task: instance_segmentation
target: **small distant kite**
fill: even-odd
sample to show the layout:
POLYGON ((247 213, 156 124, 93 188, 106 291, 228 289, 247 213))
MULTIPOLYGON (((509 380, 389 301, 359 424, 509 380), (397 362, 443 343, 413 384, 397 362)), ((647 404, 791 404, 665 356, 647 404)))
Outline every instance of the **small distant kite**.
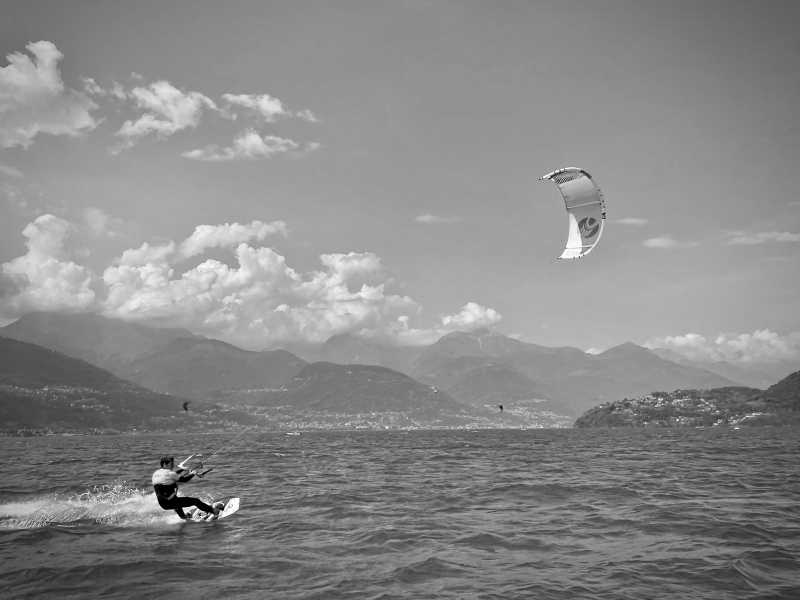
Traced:
POLYGON ((182 405, 184 411, 188 412, 189 409, 188 408, 190 403, 189 401, 185 401, 182 405))
POLYGON ((596 245, 601 237, 606 216, 606 209, 604 197, 600 189, 587 171, 574 167, 568 167, 551 172, 541 177, 541 181, 552 180, 556 185, 564 200, 569 220, 569 228, 566 246, 558 259, 571 259, 580 258, 588 254, 596 245))
POLYGON ((504 409, 502 404, 498 405, 500 412, 503 412, 504 409))

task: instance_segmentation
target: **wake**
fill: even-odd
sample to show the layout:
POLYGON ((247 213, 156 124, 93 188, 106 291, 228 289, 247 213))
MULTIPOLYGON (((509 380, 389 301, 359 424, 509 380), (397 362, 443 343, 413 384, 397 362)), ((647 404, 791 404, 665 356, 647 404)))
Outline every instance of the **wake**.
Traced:
POLYGON ((165 511, 158 505, 153 492, 130 486, 123 482, 110 485, 97 486, 82 493, 67 496, 55 494, 0 504, 0 529, 35 529, 53 526, 76 526, 82 524, 98 524, 122 527, 160 527, 181 523, 181 519, 172 511, 165 511))

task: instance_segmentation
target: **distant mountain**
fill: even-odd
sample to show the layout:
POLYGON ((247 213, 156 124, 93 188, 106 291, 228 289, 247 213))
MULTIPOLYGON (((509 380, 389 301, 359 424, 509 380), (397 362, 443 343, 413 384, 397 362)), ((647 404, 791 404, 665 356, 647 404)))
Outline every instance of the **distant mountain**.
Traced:
POLYGON ((602 404, 587 411, 575 422, 576 427, 708 426, 729 425, 793 425, 800 426, 800 371, 797 371, 764 391, 747 387, 727 387, 701 390, 693 389, 668 392, 654 392, 639 398, 626 398, 602 404))
POLYGON ((116 373, 131 361, 179 338, 201 338, 184 329, 150 327, 94 314, 64 314, 40 312, 26 315, 15 322, 0 329, 0 336, 36 344, 91 363, 116 373))
POLYGON ((697 388, 707 388, 737 385, 735 382, 707 370, 678 364, 661 358, 652 351, 632 343, 625 343, 608 350, 591 358, 591 371, 599 376, 610 377, 618 381, 624 381, 626 386, 630 388, 650 391, 656 389, 697 388))
POLYGON ((446 366, 452 360, 467 356, 499 358, 512 356, 534 346, 486 329, 480 329, 470 332, 456 332, 445 335, 436 342, 421 351, 414 361, 413 372, 433 372, 446 366))
POLYGON ((773 382, 786 376, 796 369, 798 365, 785 361, 770 363, 753 363, 739 364, 723 361, 703 361, 689 359, 675 351, 663 348, 655 348, 651 350, 660 357, 682 365, 703 369, 717 374, 735 382, 758 388, 766 388, 773 382))
POLYGON ((273 425, 283 428, 420 428, 482 426, 522 426, 525 419, 511 416, 504 420, 497 410, 488 411, 466 406, 435 387, 422 384, 403 374, 384 367, 365 365, 339 365, 322 361, 307 366, 288 382, 284 389, 265 392, 232 392, 224 394, 219 401, 237 406, 255 409, 273 425))
POLYGON ((530 395, 550 401, 557 412, 576 415, 590 407, 606 400, 646 393, 653 389, 674 389, 678 387, 715 387, 735 384, 730 380, 710 372, 664 360, 643 347, 630 343, 619 345, 599 355, 590 355, 572 347, 551 348, 522 342, 500 335, 481 332, 452 334, 425 349, 415 361, 411 374, 421 381, 442 387, 457 399, 469 402, 493 402, 498 398, 493 392, 487 393, 482 400, 467 390, 489 389, 489 384, 476 382, 480 373, 491 374, 504 367, 506 378, 493 378, 497 382, 491 389, 500 391, 499 385, 507 383, 518 394, 522 380, 530 382, 530 395))
POLYGON ((54 431, 123 430, 134 428, 164 429, 203 428, 209 425, 221 425, 233 418, 243 421, 241 412, 221 410, 212 406, 198 404, 188 417, 182 409, 183 399, 156 393, 119 378, 109 372, 88 363, 30 343, 0 337, 0 429, 7 432, 22 429, 46 429, 54 431))
POLYGON ((542 405, 557 411, 561 408, 546 399, 553 395, 553 391, 550 387, 534 381, 518 371, 504 364, 486 363, 482 361, 478 365, 461 373, 448 387, 449 392, 460 401, 476 406, 507 404, 521 400, 530 400, 537 399, 542 401, 542 405))
POLYGON ((121 370, 129 379, 156 391, 194 398, 205 399, 212 397, 221 390, 280 388, 308 364, 291 353, 281 350, 258 352, 244 350, 221 341, 201 338, 183 338, 173 340, 167 344, 135 360, 121 370))
POLYGON ((330 362, 340 364, 361 364, 382 366, 403 372, 409 372, 412 363, 421 350, 417 347, 401 346, 394 346, 362 338, 349 334, 334 335, 326 341, 318 350, 314 359, 315 362, 330 362))
POLYGON ((782 413, 787 413, 800 418, 800 371, 796 371, 758 395, 758 399, 763 402, 767 410, 782 413))
MULTIPOLYGON (((527 423, 553 423, 579 415, 591 406, 624 397, 638 397, 656 389, 706 389, 736 385, 737 381, 691 364, 681 364, 630 342, 594 356, 572 347, 547 347, 525 342, 485 329, 452 333, 425 347, 397 347, 352 335, 335 335, 324 344, 296 346, 303 356, 316 362, 381 366, 406 375, 424 385, 433 386, 462 404, 481 409, 504 404, 504 415, 524 415, 527 423)), ((58 315, 39 313, 25 317, 0 331, 85 360, 152 389, 199 399, 214 398, 223 391, 280 388, 307 365, 304 360, 286 351, 250 352, 216 340, 195 336, 181 329, 157 329, 92 315, 58 315)))
POLYGON ((444 336, 434 343, 424 347, 397 349, 350 335, 334 336, 325 345, 306 355, 341 364, 360 362, 385 366, 405 373, 423 383, 436 386, 461 402, 475 406, 485 406, 504 403, 511 405, 517 400, 537 400, 536 409, 549 410, 558 414, 575 416, 593 405, 616 398, 644 394, 653 389, 701 388, 735 385, 736 381, 692 365, 682 365, 662 358, 647 349, 632 343, 622 344, 599 355, 590 355, 574 347, 548 347, 520 341, 486 329, 480 329, 470 332, 455 332, 444 336))

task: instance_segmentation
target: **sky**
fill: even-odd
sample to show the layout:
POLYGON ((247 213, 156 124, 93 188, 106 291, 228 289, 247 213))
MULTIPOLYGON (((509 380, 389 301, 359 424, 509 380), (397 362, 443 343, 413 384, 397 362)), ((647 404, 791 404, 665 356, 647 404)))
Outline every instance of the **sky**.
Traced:
POLYGON ((36 310, 95 313, 149 324, 177 326, 257 350, 350 332, 399 344, 428 344, 447 332, 487 327, 529 342, 598 351, 626 341, 671 348, 693 357, 742 361, 800 359, 800 194, 794 173, 800 165, 800 40, 796 31, 800 10, 798 2, 679 1, 487 2, 469 1, 274 2, 148 1, 133 2, 2 0, 0 4, 0 274, 0 323, 36 310), (602 240, 589 256, 576 261, 557 261, 567 235, 567 216, 555 186, 537 178, 566 165, 590 171, 606 197, 608 216, 602 240))

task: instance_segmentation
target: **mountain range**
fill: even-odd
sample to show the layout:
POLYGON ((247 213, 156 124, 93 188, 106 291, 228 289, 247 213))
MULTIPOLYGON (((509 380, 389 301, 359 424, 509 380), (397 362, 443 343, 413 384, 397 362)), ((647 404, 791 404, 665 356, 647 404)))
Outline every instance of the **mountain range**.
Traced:
POLYGON ((245 421, 246 414, 199 402, 189 418, 184 418, 182 408, 184 399, 157 393, 117 377, 109 372, 86 362, 37 345, 0 337, 0 428, 4 431, 48 429, 58 431, 89 430, 128 430, 139 426, 154 429, 206 429, 210 425, 228 424, 245 421))
MULTIPOLYGON (((287 350, 250 351, 177 328, 159 329, 95 315, 34 313, 0 329, 0 336, 33 343, 92 364, 154 392, 246 409, 257 414, 275 413, 275 406, 291 406, 307 422, 311 412, 328 415, 363 415, 382 412, 417 413, 430 424, 497 426, 564 426, 589 408, 603 402, 646 394, 656 389, 705 389, 737 385, 736 381, 706 369, 668 359, 638 345, 626 343, 594 356, 572 347, 552 348, 524 342, 487 330, 451 333, 424 347, 399 347, 351 335, 338 335, 317 346, 292 347, 300 356, 287 350), (440 407, 434 416, 426 414, 415 401, 440 407), (375 402, 381 397, 391 398, 391 408, 375 402), (346 411, 338 403, 346 400, 346 411)), ((363 422, 380 423, 380 417, 363 422)))
POLYGON ((458 400, 472 405, 487 406, 505 400, 547 401, 548 408, 560 413, 576 416, 588 408, 605 401, 629 395, 643 394, 655 389, 682 387, 719 387, 738 383, 723 376, 704 369, 663 359, 650 350, 631 343, 622 344, 594 356, 572 347, 548 347, 524 342, 484 329, 470 332, 455 332, 444 336, 429 346, 393 350, 390 346, 346 336, 338 336, 321 346, 316 355, 306 352, 305 359, 312 360, 324 354, 327 360, 343 364, 361 360, 403 371, 419 381, 442 388, 458 400), (341 351, 337 356, 332 351, 333 346, 341 351))
POLYGON ((661 358, 683 365, 701 368, 715 373, 746 386, 763 389, 770 386, 776 381, 785 377, 797 369, 798 364, 785 360, 780 360, 768 363, 764 362, 749 362, 742 364, 734 364, 727 361, 691 360, 672 350, 663 348, 653 348, 652 351, 661 358))
MULTIPOLYGON (((459 402, 434 386, 425 385, 398 371, 374 365, 342 365, 326 362, 315 362, 305 367, 280 389, 226 392, 220 399, 228 405, 252 408, 269 422, 290 429, 338 427, 376 429, 422 427, 478 427, 503 426, 503 418, 496 409, 492 411, 476 409, 459 402)), ((518 426, 526 424, 509 415, 509 420, 518 426)))

